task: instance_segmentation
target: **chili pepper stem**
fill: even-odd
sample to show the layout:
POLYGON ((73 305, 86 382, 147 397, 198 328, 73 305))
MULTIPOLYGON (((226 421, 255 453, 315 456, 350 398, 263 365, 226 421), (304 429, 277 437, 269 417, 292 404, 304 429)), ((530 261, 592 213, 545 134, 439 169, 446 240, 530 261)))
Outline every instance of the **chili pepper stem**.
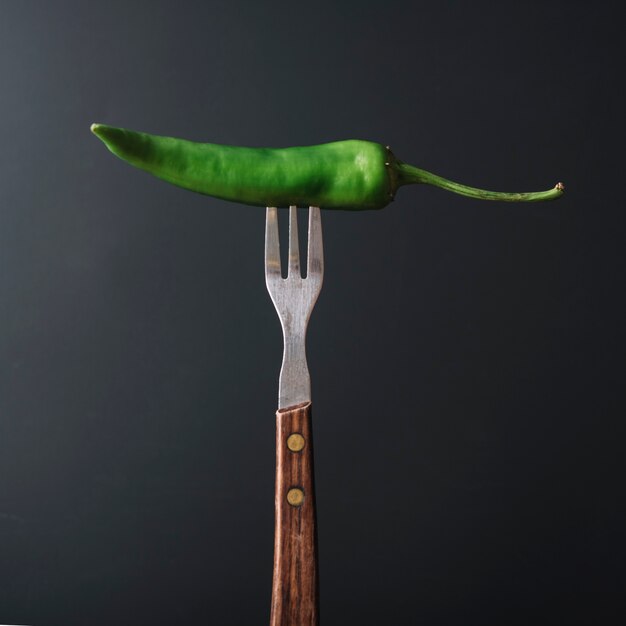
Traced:
POLYGON ((402 162, 397 161, 396 166, 398 177, 398 186, 410 184, 429 184, 464 196, 484 200, 492 200, 510 202, 531 202, 557 199, 564 193, 564 184, 558 183, 548 191, 515 193, 490 191, 471 187, 449 180, 424 170, 402 162))

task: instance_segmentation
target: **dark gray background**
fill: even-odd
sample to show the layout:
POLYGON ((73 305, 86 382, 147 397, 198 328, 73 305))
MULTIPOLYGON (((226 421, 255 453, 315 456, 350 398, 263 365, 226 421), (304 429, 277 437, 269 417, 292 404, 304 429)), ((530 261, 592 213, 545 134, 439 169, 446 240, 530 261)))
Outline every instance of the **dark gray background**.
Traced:
POLYGON ((623 43, 616 3, 536 2, 42 2, 0 0, 0 622, 43 626, 169 624, 263 625, 268 622, 273 544, 274 416, 282 345, 278 320, 265 290, 262 268, 264 211, 203 197, 166 184, 115 159, 88 130, 93 121, 190 139, 255 146, 303 145, 351 137, 389 143, 401 159, 469 184, 512 191, 546 189, 563 179, 568 193, 557 203, 518 205, 480 203, 427 187, 402 188, 394 204, 379 213, 324 213, 326 281, 310 326, 308 347, 314 398, 323 625, 436 625, 622 624, 625 582, 622 395, 623 321, 623 43))

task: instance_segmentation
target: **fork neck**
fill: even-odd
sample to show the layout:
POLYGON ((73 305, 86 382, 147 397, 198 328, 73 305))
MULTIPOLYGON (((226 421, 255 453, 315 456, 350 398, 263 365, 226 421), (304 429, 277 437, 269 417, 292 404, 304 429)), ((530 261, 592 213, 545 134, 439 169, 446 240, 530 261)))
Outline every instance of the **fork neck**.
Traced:
POLYGON ((310 402, 311 396, 311 389, 310 376, 306 358, 305 335, 300 333, 285 336, 283 358, 279 380, 279 409, 285 409, 306 402, 310 402))

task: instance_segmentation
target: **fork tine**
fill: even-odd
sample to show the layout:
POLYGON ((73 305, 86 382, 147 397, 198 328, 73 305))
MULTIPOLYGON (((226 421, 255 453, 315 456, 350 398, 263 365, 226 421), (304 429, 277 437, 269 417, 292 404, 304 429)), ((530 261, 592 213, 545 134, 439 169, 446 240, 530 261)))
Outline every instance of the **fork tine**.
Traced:
POLYGON ((289 206, 289 242, 288 265, 288 275, 297 274, 300 278, 300 267, 299 244, 297 218, 297 206, 289 206))
POLYGON ((310 207, 309 212, 308 244, 307 263, 307 278, 311 276, 315 275, 321 278, 323 275, 324 264, 323 253, 323 244, 321 222, 321 213, 319 207, 310 207))
POLYGON ((278 226, 277 211, 277 207, 267 207, 266 216, 265 243, 265 266, 266 282, 273 279, 282 277, 281 270, 280 250, 278 226))

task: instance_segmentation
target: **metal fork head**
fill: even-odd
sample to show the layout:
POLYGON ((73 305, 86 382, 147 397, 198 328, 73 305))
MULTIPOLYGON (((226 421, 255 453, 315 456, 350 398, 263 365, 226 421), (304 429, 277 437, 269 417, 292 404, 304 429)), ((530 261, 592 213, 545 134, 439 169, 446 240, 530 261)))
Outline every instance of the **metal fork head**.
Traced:
POLYGON ((308 236, 307 271, 305 279, 301 277, 300 266, 297 221, 297 207, 289 206, 289 239, 288 272, 286 279, 282 277, 278 225, 278 212, 276 207, 268 207, 266 217, 265 246, 265 267, 266 285, 276 309, 282 326, 284 342, 284 350, 279 382, 279 409, 287 408, 305 402, 309 402, 311 398, 310 379, 306 358, 305 342, 307 325, 312 311, 321 289, 323 278, 323 250, 320 209, 316 207, 309 207, 308 236))

